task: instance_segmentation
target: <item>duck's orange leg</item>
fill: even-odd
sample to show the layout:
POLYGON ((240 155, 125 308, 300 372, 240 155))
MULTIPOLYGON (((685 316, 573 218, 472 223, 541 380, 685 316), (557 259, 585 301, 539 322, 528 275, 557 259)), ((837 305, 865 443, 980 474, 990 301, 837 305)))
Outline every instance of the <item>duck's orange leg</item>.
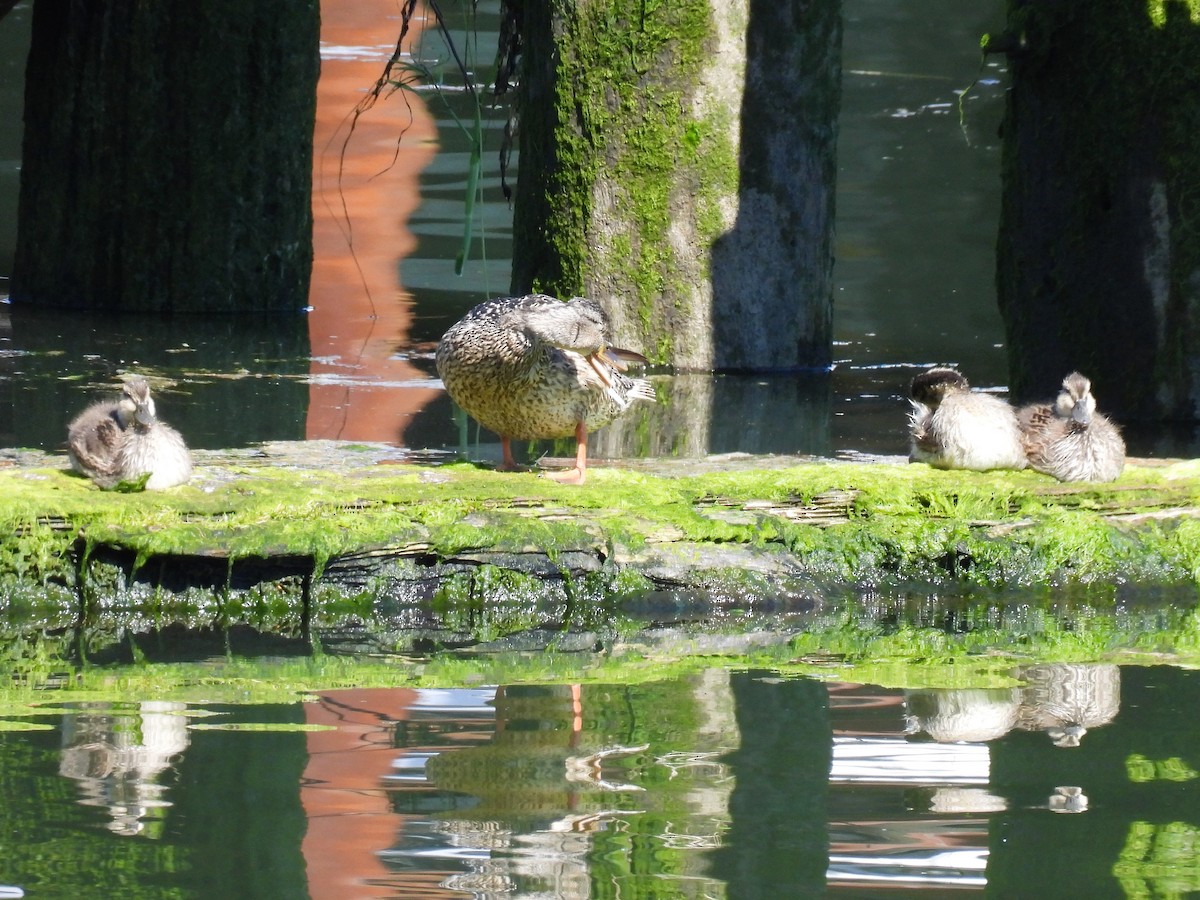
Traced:
POLYGON ((575 435, 577 444, 575 468, 566 471, 547 473, 547 477, 558 482, 568 484, 583 484, 585 480, 587 447, 587 430, 585 422, 581 421, 576 426, 575 435))
POLYGON ((497 471, 520 471, 521 467, 516 462, 512 451, 510 438, 504 436, 500 436, 502 451, 502 461, 497 471))

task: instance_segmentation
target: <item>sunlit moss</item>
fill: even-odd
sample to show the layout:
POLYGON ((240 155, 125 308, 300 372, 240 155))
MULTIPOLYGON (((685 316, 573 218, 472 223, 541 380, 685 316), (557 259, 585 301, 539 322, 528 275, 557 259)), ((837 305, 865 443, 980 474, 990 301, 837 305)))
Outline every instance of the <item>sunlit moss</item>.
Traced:
POLYGON ((1197 861, 1196 849, 1200 842, 1200 829, 1187 822, 1154 823, 1145 821, 1134 821, 1130 825, 1125 843, 1113 868, 1113 873, 1127 898, 1181 897, 1200 891, 1200 865, 1197 861))
POLYGON ((1189 21, 1194 25, 1200 24, 1200 0, 1147 0, 1147 15, 1155 28, 1164 28, 1167 21, 1167 2, 1178 3, 1187 9, 1189 21))
POLYGON ((1183 782, 1196 779, 1200 774, 1184 761, 1177 757, 1173 757, 1163 760, 1152 760, 1141 754, 1130 754, 1126 761, 1126 772, 1130 781, 1139 784, 1157 781, 1183 782))
MULTIPOLYGON (((100 602, 130 586, 92 561, 99 548, 119 548, 147 574, 164 558, 238 560, 286 557, 318 580, 331 559, 377 550, 398 559, 421 557, 424 570, 469 559, 521 572, 530 604, 630 598, 658 587, 645 568, 675 559, 681 577, 695 587, 718 584, 725 594, 765 598, 781 586, 780 571, 851 590, 864 584, 982 585, 1000 587, 1130 581, 1161 583, 1200 582, 1200 522, 1179 513, 1157 519, 1160 510, 1184 510, 1200 505, 1200 482, 1194 462, 1131 470, 1114 485, 1062 485, 1035 473, 949 473, 922 466, 815 464, 670 477, 598 466, 583 487, 564 486, 526 474, 500 474, 461 464, 434 468, 383 466, 323 470, 241 465, 200 467, 194 484, 174 491, 123 495, 97 491, 86 481, 58 470, 0 471, 0 579, 9 609, 69 608, 79 600, 100 602), (578 553, 602 574, 568 577, 559 561, 578 553), (818 526, 795 512, 828 500, 835 516, 818 526), (776 562, 766 577, 754 567, 768 557, 776 562), (84 591, 75 582, 77 570, 88 574, 84 591)), ((226 612, 241 615, 296 603, 299 586, 218 599, 226 612)), ((323 603, 370 603, 365 593, 338 594, 325 582, 312 594, 323 603)), ((494 586, 466 578, 471 603, 487 603, 494 586)), ((447 580, 444 598, 461 589, 447 580)))

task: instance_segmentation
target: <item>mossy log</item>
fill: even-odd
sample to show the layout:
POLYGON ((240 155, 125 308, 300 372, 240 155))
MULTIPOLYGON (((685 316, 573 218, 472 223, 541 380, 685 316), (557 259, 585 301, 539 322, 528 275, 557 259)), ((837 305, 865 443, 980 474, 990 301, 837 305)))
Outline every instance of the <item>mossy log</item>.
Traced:
POLYGON ((1044 585, 1115 584, 1193 585, 1200 573, 1200 461, 1136 462, 1113 485, 1061 484, 1034 472, 944 472, 894 459, 847 462, 786 457, 733 456, 598 464, 583 487, 563 486, 528 473, 498 473, 463 462, 434 463, 387 446, 328 442, 268 444, 254 450, 200 453, 193 483, 167 492, 107 493, 65 470, 65 459, 7 450, 0 458, 0 584, 9 609, 38 607, 54 617, 127 605, 149 592, 222 608, 237 618, 272 605, 306 610, 356 602, 372 609, 480 608, 512 601, 617 606, 655 596, 683 610, 691 604, 767 609, 829 606, 867 591, 893 589, 936 595, 975 589, 1041 589, 1044 585))
POLYGON ((557 0, 544 4, 520 4, 521 42, 518 175, 514 204, 512 291, 594 296, 612 315, 616 342, 683 371, 825 368, 830 363, 834 193, 841 62, 841 0, 814 3, 698 0, 651 5, 633 0, 557 0))

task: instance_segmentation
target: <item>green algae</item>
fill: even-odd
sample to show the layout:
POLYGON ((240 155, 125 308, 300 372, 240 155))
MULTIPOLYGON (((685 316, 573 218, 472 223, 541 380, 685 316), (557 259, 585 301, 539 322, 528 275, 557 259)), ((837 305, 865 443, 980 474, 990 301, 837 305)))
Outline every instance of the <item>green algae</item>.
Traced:
MULTIPOLYGON (((983 688, 1016 684, 1015 667, 1032 663, 1091 662, 1200 666, 1200 612, 1163 607, 1135 612, 1097 602, 1069 612, 1025 604, 997 604, 979 611, 972 626, 956 630, 920 623, 916 614, 888 625, 872 609, 850 608, 812 619, 806 628, 781 628, 775 639, 759 646, 739 640, 764 625, 762 618, 730 616, 726 622, 685 629, 628 628, 624 636, 610 630, 598 649, 566 652, 551 645, 537 650, 486 652, 477 646, 458 651, 337 656, 319 652, 296 656, 219 656, 196 662, 86 665, 46 651, 25 663, 19 676, 0 681, 0 719, 32 718, 78 702, 123 702, 146 697, 200 704, 297 702, 316 692, 354 687, 435 687, 493 684, 647 683, 696 674, 704 669, 767 670, 784 677, 808 677, 903 688, 983 688)), ((12 653, 3 668, 16 671, 12 653)))
MULTIPOLYGON (((12 596, 38 589, 67 599, 98 548, 116 548, 135 557, 135 570, 161 559, 290 560, 298 572, 319 578, 332 559, 373 551, 421 556, 434 564, 474 556, 557 559, 566 554, 583 554, 613 574, 675 551, 681 559, 693 554, 698 581, 708 569, 734 579, 740 562, 705 561, 705 552, 772 553, 787 570, 841 582, 1007 585, 1135 580, 1174 583, 1200 578, 1200 524, 1187 515, 1159 515, 1200 505, 1200 484, 1195 463, 1133 469, 1114 485, 1063 486, 1035 473, 946 473, 919 466, 814 464, 669 477, 609 468, 596 469, 585 487, 564 486, 525 474, 496 473, 461 464, 431 468, 382 466, 333 471, 234 465, 204 469, 194 485, 168 492, 120 495, 96 490, 85 481, 56 470, 0 471, 0 489, 7 499, 0 510, 0 584, 13 587, 12 596), (816 524, 793 514, 832 496, 837 520, 816 524)), ((747 581, 759 594, 770 587, 747 581)))

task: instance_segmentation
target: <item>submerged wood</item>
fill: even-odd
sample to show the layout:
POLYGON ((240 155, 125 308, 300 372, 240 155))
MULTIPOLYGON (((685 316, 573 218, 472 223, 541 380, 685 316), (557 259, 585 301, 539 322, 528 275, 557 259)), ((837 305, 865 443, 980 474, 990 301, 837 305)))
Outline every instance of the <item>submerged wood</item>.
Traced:
POLYGON ((0 581, 13 597, 100 609, 147 589, 221 605, 237 591, 258 591, 258 600, 310 606, 360 600, 399 607, 555 602, 621 603, 667 592, 677 605, 828 605, 859 591, 888 585, 932 593, 967 587, 1030 589, 1084 582, 1191 583, 1200 569, 1200 461, 1134 461, 1114 484, 1062 484, 1036 472, 945 472, 891 458, 852 462, 736 454, 689 460, 626 460, 596 467, 587 487, 567 487, 528 473, 500 473, 379 445, 295 441, 230 452, 199 452, 193 482, 173 491, 137 494, 106 493, 66 470, 66 458, 13 450, 0 454, 0 581))

